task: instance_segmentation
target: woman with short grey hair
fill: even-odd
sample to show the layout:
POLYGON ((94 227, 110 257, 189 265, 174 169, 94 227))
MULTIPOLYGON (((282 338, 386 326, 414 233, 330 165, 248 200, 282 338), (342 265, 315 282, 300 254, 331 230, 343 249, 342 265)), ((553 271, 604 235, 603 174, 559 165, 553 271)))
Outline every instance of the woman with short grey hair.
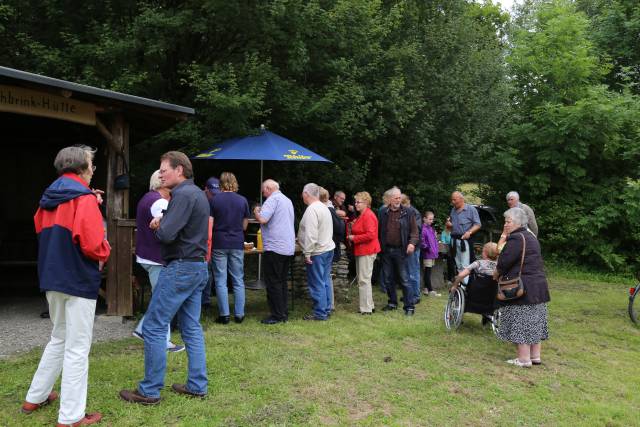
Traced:
POLYGON ((524 210, 516 207, 508 210, 504 213, 505 225, 506 243, 498 259, 495 276, 507 280, 520 278, 526 292, 524 296, 517 299, 504 302, 504 306, 500 310, 500 325, 498 333, 498 338, 516 344, 517 350, 517 358, 506 361, 516 366, 528 368, 533 365, 541 365, 541 341, 548 339, 547 303, 550 299, 548 285, 544 270, 544 266, 539 243, 537 239, 526 227, 528 218, 524 210))

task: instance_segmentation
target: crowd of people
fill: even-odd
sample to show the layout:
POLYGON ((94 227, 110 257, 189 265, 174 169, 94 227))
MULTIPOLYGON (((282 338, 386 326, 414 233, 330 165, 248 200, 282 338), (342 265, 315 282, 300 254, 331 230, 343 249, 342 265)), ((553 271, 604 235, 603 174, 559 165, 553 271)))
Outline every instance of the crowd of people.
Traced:
MULTIPOLYGON (((482 227, 478 212, 458 190, 451 194, 452 207, 439 237, 434 227, 434 211, 420 212, 396 186, 384 192, 382 205, 373 211, 373 198, 366 190, 355 193, 351 206, 344 191, 336 191, 331 199, 328 191, 315 183, 305 184, 300 195, 306 207, 296 234, 293 204, 274 179, 265 180, 260 190, 266 201, 250 210, 248 200, 238 193, 238 181, 230 171, 208 180, 203 191, 194 184, 192 163, 184 153, 170 150, 160 158, 160 168, 151 175, 149 190, 137 205, 136 260, 148 274, 152 292, 151 302, 133 335, 144 341, 144 377, 134 389, 122 389, 119 397, 128 402, 150 405, 160 403, 167 362, 167 352, 186 351, 189 361, 186 383, 171 385, 175 393, 195 397, 206 397, 208 384, 204 339, 200 320, 203 307, 211 306, 213 292, 217 301, 217 323, 225 325, 231 321, 229 281, 233 290, 233 322, 242 323, 245 318, 244 253, 246 230, 251 217, 259 224, 263 247, 263 272, 270 315, 260 321, 267 326, 289 321, 287 278, 293 256, 298 250, 304 260, 312 310, 302 318, 309 321, 328 321, 336 307, 331 274, 332 264, 340 258, 343 243, 354 262, 357 279, 359 313, 369 316, 376 312, 371 281, 376 277, 388 298, 382 311, 396 311, 401 301, 405 316, 413 316, 422 296, 439 297, 430 280, 436 260, 444 256, 448 261, 452 289, 467 281, 473 270, 506 279, 520 278, 526 289, 525 297, 504 303, 499 338, 516 344, 517 357, 507 362, 524 368, 541 363, 541 342, 548 338, 546 303, 550 300, 537 234, 538 228, 532 208, 520 202, 517 192, 508 193, 504 230, 498 243, 489 243, 483 246, 482 259, 475 261, 473 237, 482 227), (176 316, 184 346, 171 343, 170 327, 176 316)), ((39 237, 38 264, 41 288, 48 297, 53 331, 21 409, 27 414, 59 398, 52 386, 63 373, 58 426, 91 425, 103 418, 99 413, 86 414, 88 356, 91 344, 93 320, 103 266, 111 253, 100 209, 102 192, 89 187, 95 168, 92 162, 95 150, 83 145, 61 149, 53 163, 60 177, 45 191, 34 220, 39 237)))

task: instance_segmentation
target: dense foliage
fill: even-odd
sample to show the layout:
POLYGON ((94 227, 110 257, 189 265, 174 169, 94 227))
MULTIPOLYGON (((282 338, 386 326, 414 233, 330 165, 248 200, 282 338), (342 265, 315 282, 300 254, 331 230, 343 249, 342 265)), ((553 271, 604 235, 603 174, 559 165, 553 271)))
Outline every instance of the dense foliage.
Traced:
MULTIPOLYGON (((334 166, 288 165, 284 167, 266 166, 266 174, 281 181, 292 195, 305 181, 314 180, 331 189, 368 190, 377 198, 384 189, 396 184, 411 195, 419 208, 435 208, 440 219, 447 213, 449 192, 465 181, 479 183, 486 199, 503 208, 505 191, 515 188, 538 213, 542 240, 547 250, 608 268, 619 268, 634 260, 640 234, 640 190, 637 164, 639 148, 640 6, 633 0, 526 1, 511 18, 490 1, 479 4, 462 0, 286 0, 84 1, 80 9, 75 2, 60 0, 5 0, 0 7, 0 64, 19 69, 195 107, 198 117, 132 149, 134 169, 143 184, 156 154, 171 146, 194 152, 226 138, 256 131, 261 124, 334 160, 334 166)), ((235 170, 242 180, 243 170, 235 170)))

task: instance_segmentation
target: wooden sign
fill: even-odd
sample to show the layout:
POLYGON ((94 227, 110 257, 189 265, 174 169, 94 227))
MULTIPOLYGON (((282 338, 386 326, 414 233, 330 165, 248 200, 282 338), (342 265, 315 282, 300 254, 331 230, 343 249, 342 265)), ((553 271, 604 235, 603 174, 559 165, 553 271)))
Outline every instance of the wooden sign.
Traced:
POLYGON ((61 96, 54 95, 49 93, 26 89, 19 87, 0 85, 0 112, 8 112, 64 120, 93 126, 96 124, 95 105, 90 103, 79 101, 61 96))

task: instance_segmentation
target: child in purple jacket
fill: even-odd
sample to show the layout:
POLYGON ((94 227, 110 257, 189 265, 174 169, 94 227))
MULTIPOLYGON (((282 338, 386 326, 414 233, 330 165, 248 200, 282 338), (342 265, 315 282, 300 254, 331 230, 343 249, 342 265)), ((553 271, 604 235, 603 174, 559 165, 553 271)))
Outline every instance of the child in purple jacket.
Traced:
POLYGON ((434 291, 431 284, 431 272, 436 260, 439 256, 438 251, 438 244, 435 230, 432 225, 434 220, 434 213, 430 211, 426 211, 423 217, 423 221, 421 233, 421 245, 424 270, 424 287, 423 294, 427 296, 440 296, 440 294, 434 291))

